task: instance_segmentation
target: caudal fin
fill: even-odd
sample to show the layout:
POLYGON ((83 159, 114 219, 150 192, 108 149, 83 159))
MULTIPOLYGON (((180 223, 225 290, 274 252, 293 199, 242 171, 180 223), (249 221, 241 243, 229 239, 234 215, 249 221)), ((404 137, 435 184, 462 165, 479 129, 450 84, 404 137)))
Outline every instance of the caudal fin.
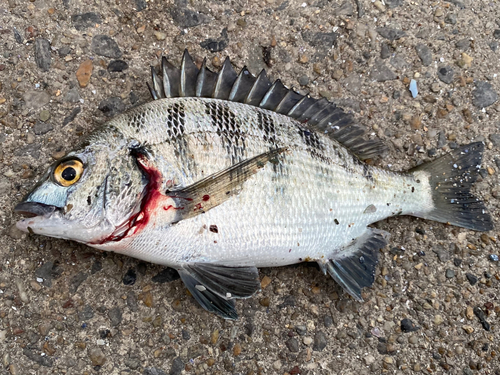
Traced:
POLYGON ((411 170, 412 173, 423 171, 428 173, 432 194, 434 209, 420 217, 479 231, 488 231, 494 228, 491 217, 487 212, 483 202, 470 193, 470 189, 477 178, 485 145, 481 142, 476 142, 458 148, 436 160, 417 167, 411 170))

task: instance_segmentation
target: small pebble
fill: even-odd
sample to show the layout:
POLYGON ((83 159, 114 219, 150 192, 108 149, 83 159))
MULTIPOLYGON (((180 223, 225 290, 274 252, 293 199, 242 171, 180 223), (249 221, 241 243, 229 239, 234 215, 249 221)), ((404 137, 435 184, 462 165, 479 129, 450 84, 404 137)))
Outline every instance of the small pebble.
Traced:
POLYGON ((51 64, 51 46, 48 40, 42 38, 38 38, 35 42, 35 60, 39 68, 43 71, 49 71, 51 64))
POLYGON ((305 335, 307 333, 307 329, 305 325, 297 325, 295 328, 296 332, 301 336, 305 335))
POLYGON ((80 87, 84 88, 85 86, 86 88, 90 80, 92 74, 93 66, 92 60, 87 60, 83 62, 82 62, 79 67, 76 73, 76 77, 79 83, 80 87))
POLYGON ((103 366, 106 361, 106 357, 100 348, 93 348, 89 350, 88 354, 92 363, 93 366, 103 366))
POLYGON ((115 40, 108 36, 100 34, 101 35, 95 35, 92 40, 91 45, 91 50, 97 55, 116 59, 121 57, 122 53, 118 45, 115 40))
POLYGON ((260 298, 259 302, 261 306, 265 307, 269 307, 270 303, 270 299, 269 297, 265 297, 261 299, 260 298))
POLYGON ((409 333, 407 332, 412 332, 416 331, 420 329, 420 327, 416 326, 410 319, 406 318, 401 321, 401 328, 402 332, 409 333))
POLYGON ((119 307, 114 307, 108 311, 108 316, 111 322, 111 326, 113 326, 113 327, 117 326, 121 323, 122 319, 122 313, 119 307))
POLYGON ((281 362, 280 360, 276 360, 273 364, 273 368, 276 370, 280 370, 282 366, 281 362))
POLYGON ((71 16, 71 20, 76 30, 81 31, 91 27, 95 27, 97 25, 102 23, 102 18, 100 14, 91 12, 80 14, 75 14, 71 16))
POLYGON ((51 116, 49 111, 47 110, 42 110, 40 113, 40 120, 44 122, 45 122, 49 119, 50 119, 51 116))
POLYGON ((470 320, 472 320, 474 316, 473 308, 471 306, 467 306, 466 311, 466 317, 470 320))
POLYGON ((298 340, 294 338, 290 338, 290 339, 286 341, 286 345, 290 352, 294 353, 299 352, 299 348, 300 349, 298 340))
POLYGON ((322 351, 327 345, 327 338, 325 334, 323 332, 319 331, 315 333, 314 339, 313 350, 316 351, 322 351))
POLYGON ((130 268, 126 273, 123 278, 123 280, 122 280, 124 285, 134 285, 137 277, 136 272, 134 268, 130 268))
POLYGON ((325 315, 323 319, 325 327, 327 328, 333 325, 333 320, 331 316, 329 315, 325 315))
POLYGON ((153 33, 155 37, 158 41, 162 41, 166 39, 166 33, 158 31, 154 31, 153 33))
POLYGON ((485 108, 495 103, 498 99, 498 95, 491 84, 487 82, 478 81, 476 84, 476 88, 473 90, 472 95, 473 96, 472 103, 478 108, 485 108))
POLYGON ((447 66, 443 66, 438 69, 438 78, 443 82, 447 84, 449 84, 453 82, 454 76, 454 71, 451 67, 447 66))
POLYGON ((415 130, 419 130, 420 129, 422 124, 421 117, 422 116, 417 115, 413 115, 410 120, 410 124, 411 128, 415 130))
POLYGON ((472 327, 468 325, 465 325, 462 327, 465 332, 469 334, 473 333, 474 331, 473 327, 472 327))
POLYGON ((107 69, 110 72, 121 72, 129 68, 128 67, 128 63, 122 60, 113 60, 108 64, 107 69))
POLYGON ((213 331, 211 335, 211 342, 214 346, 217 342, 219 337, 219 330, 217 329, 213 331))
POLYGON ((375 357, 371 355, 367 355, 364 359, 365 364, 369 366, 370 365, 375 362, 375 357))
POLYGON ((242 350, 242 348, 240 344, 238 343, 236 343, 233 348, 233 355, 235 356, 239 356, 241 354, 242 350))
POLYGON ((309 77, 306 75, 304 75, 300 77, 298 81, 300 85, 304 86, 308 85, 309 81, 309 77))
POLYGON ((145 306, 146 305, 148 307, 152 307, 153 305, 153 297, 151 293, 150 292, 146 292, 142 297, 142 300, 145 306))
POLYGON ((307 336, 303 338, 303 343, 308 346, 313 342, 313 338, 312 338, 308 336, 307 336))
POLYGON ((470 68, 472 64, 473 58, 467 54, 466 53, 462 53, 462 57, 460 61, 459 59, 459 65, 463 68, 470 68))
POLYGON ((443 317, 441 315, 437 314, 438 315, 435 315, 434 319, 434 323, 435 325, 439 325, 443 323, 444 321, 443 317))
POLYGON ((264 289, 270 284, 272 280, 267 276, 264 276, 261 281, 261 288, 264 289))

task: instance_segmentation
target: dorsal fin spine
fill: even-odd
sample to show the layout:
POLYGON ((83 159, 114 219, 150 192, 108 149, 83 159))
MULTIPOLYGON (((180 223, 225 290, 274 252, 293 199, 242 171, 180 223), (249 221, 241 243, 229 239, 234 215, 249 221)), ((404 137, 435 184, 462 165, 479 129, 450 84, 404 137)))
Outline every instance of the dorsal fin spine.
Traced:
POLYGON ((181 75, 179 92, 180 96, 187 97, 195 95, 196 81, 197 76, 199 71, 195 65, 192 58, 186 49, 184 52, 181 64, 181 75))
POLYGON ((237 78, 237 75, 233 68, 231 63, 229 57, 227 57, 223 64, 222 68, 218 75, 218 76, 212 97, 218 99, 228 99, 231 89, 233 85, 237 78))
POLYGON ((256 78, 245 67, 237 74, 227 56, 219 73, 212 72, 206 65, 206 58, 199 70, 186 49, 182 58, 181 69, 176 68, 163 55, 161 64, 162 80, 153 68, 151 72, 153 84, 148 86, 153 99, 176 97, 204 97, 239 102, 269 110, 286 115, 301 122, 305 128, 325 134, 341 143, 362 159, 371 158, 381 155, 386 151, 386 147, 379 141, 362 139, 365 132, 364 128, 354 123, 353 116, 325 99, 314 99, 307 95, 303 95, 287 88, 278 79, 272 83, 263 69, 256 78))

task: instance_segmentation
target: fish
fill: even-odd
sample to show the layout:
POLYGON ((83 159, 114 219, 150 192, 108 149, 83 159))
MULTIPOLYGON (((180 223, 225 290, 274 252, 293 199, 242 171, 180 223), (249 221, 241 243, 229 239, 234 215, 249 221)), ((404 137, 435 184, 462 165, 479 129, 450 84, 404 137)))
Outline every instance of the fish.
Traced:
POLYGON ((355 300, 363 301, 362 289, 373 285, 379 250, 388 244, 389 233, 369 225, 392 216, 409 215, 478 231, 490 231, 494 224, 483 202, 470 192, 477 179, 484 149, 481 141, 461 146, 443 156, 404 172, 388 171, 373 163, 388 152, 382 140, 372 138, 351 114, 326 99, 316 99, 288 88, 279 80, 271 82, 264 70, 254 77, 245 66, 238 74, 227 57, 219 73, 208 69, 206 59, 198 66, 186 50, 179 69, 163 56, 159 69, 151 67, 152 84, 147 84, 153 100, 114 117, 84 139, 80 145, 49 167, 33 188, 13 210, 25 216, 17 222, 17 227, 25 232, 76 241, 97 249, 115 252, 175 269, 192 296, 206 310, 226 319, 238 319, 235 300, 249 298, 261 289, 258 268, 284 266, 302 262, 316 262, 323 273, 330 276, 355 300))

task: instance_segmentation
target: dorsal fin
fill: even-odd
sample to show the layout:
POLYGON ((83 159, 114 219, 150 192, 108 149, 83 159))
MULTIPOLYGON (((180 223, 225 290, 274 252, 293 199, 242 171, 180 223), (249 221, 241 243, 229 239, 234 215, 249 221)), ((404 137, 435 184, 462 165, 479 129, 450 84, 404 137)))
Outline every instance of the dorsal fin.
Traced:
POLYGON ((219 72, 215 87, 213 93, 212 97, 218 99, 223 99, 227 100, 229 97, 232 88, 237 78, 237 74, 233 68, 229 58, 226 58, 222 67, 221 71, 219 72))
POLYGON ((183 55, 180 69, 175 67, 163 56, 161 65, 162 79, 152 67, 152 87, 148 84, 153 100, 171 97, 206 97, 244 103, 286 115, 297 120, 310 130, 325 134, 343 145, 361 159, 368 159, 383 155, 388 148, 379 140, 369 140, 365 138, 366 131, 364 127, 355 123, 354 117, 325 98, 315 99, 307 95, 303 95, 287 88, 280 80, 270 81, 264 69, 255 78, 245 66, 238 75, 227 57, 219 73, 215 73, 206 67, 206 58, 199 70, 186 49, 183 55))
POLYGON ((238 102, 244 102, 245 99, 248 93, 255 83, 256 79, 248 70, 245 66, 240 72, 236 80, 233 85, 228 100, 238 102))
POLYGON ((217 74, 213 72, 206 67, 206 57, 203 61, 202 66, 197 77, 196 86, 196 97, 211 97, 214 90, 215 84, 217 80, 217 74))
POLYGON ((194 63, 192 58, 186 49, 184 53, 181 64, 180 76, 180 80, 179 95, 182 97, 191 97, 195 96, 196 84, 198 74, 199 70, 194 63))

